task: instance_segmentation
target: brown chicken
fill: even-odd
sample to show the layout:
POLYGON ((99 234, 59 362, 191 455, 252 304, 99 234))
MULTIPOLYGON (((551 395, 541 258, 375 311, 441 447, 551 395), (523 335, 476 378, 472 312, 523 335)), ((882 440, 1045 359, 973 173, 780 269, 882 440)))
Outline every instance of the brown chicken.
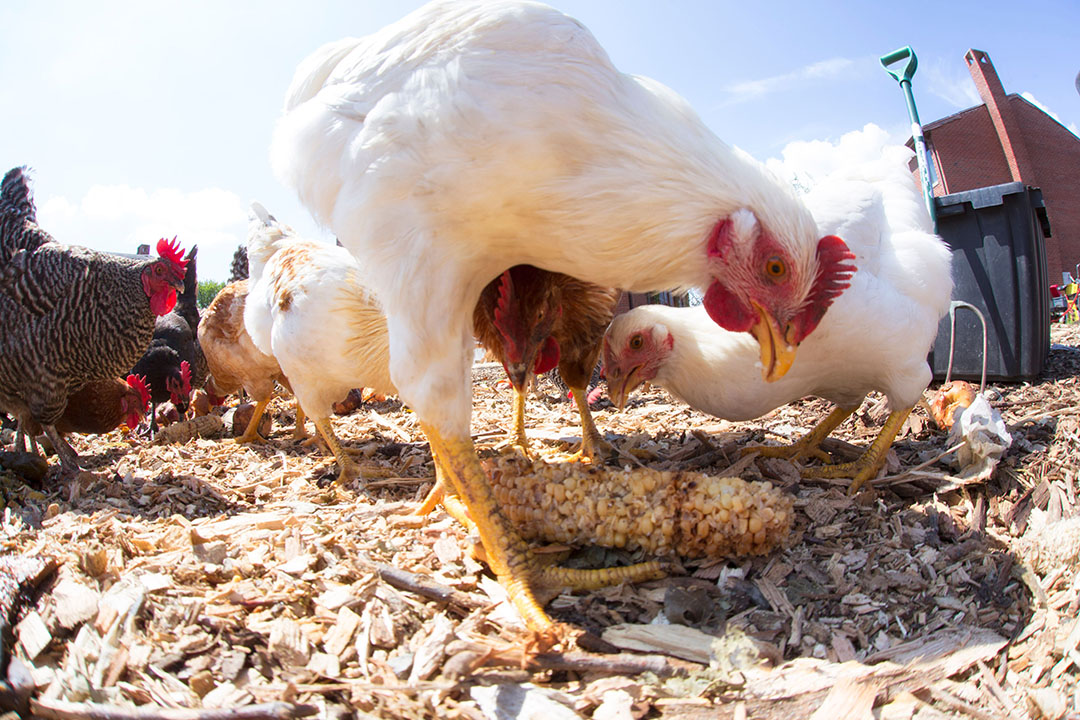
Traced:
POLYGON ((557 367, 560 375, 570 389, 581 416, 582 428, 582 445, 577 457, 591 460, 609 448, 594 424, 588 404, 587 389, 600 352, 604 331, 611 320, 619 294, 617 290, 582 281, 567 275, 545 271, 529 265, 516 265, 484 287, 473 314, 474 332, 480 342, 504 367, 515 389, 514 422, 515 443, 526 453, 528 444, 524 426, 525 391, 531 377, 557 367))
POLYGON ((38 227, 28 182, 21 167, 8 171, 0 185, 0 315, 5 322, 0 323, 0 409, 16 416, 22 422, 37 421, 56 449, 66 475, 78 472, 78 456, 54 427, 68 405, 69 397, 89 382, 114 378, 129 371, 150 344, 157 316, 169 313, 176 304, 177 292, 184 289, 185 262, 179 244, 161 239, 156 246, 159 258, 119 256, 54 242, 47 232, 38 227))
MULTIPOLYGON (((55 425, 57 432, 62 436, 72 433, 91 434, 105 434, 115 429, 122 423, 132 429, 137 427, 147 412, 150 398, 150 392, 143 378, 129 374, 126 379, 114 378, 91 381, 69 396, 67 406, 55 425)), ((26 429, 32 437, 41 433, 42 428, 35 420, 27 421, 26 429)))
MULTIPOLYGON (((263 353, 254 345, 244 326, 244 311, 248 287, 247 279, 228 284, 219 292, 203 315, 198 327, 198 339, 205 357, 210 375, 206 387, 213 400, 237 392, 242 388, 257 402, 250 424, 236 442, 265 442, 258 432, 259 423, 273 395, 276 382, 289 389, 288 382, 275 359, 263 353)), ((304 413, 297 403, 294 437, 300 439, 308 437, 304 427, 304 413)))

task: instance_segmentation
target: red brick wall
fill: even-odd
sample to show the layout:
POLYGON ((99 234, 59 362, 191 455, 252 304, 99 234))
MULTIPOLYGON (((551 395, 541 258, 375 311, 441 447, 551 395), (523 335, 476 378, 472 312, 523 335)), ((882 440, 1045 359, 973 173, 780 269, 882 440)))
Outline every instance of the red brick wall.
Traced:
MULTIPOLYGON (((1033 105, 1017 95, 1007 97, 1027 151, 1032 177, 1022 178, 1026 184, 1041 188, 1052 232, 1046 243, 1049 277, 1052 283, 1060 282, 1062 270, 1073 271, 1080 260, 1080 139, 1033 105)), ((926 134, 939 179, 935 189, 935 195, 949 194, 1013 181, 988 111, 984 105, 962 112, 940 124, 932 123, 926 128, 926 134)))
POLYGON ((954 119, 938 127, 927 130, 926 135, 938 174, 939 182, 935 189, 935 195, 944 195, 1002 183, 1011 182, 1010 172, 989 114, 984 105, 964 112, 954 119))
POLYGON ((1080 139, 1039 109, 1018 96, 1011 96, 1010 101, 1024 137, 1034 176, 1033 180, 1024 179, 1027 183, 1041 188, 1053 236, 1047 240, 1048 269, 1051 283, 1060 283, 1062 270, 1075 273, 1075 265, 1080 262, 1080 139))

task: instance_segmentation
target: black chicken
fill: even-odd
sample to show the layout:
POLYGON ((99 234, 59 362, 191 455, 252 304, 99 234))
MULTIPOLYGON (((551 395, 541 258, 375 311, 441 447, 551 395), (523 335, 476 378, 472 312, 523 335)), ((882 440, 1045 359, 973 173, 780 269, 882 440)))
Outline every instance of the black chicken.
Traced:
POLYGON ((197 305, 197 275, 196 264, 197 246, 193 246, 186 257, 186 271, 183 290, 172 312, 157 318, 150 347, 130 372, 145 376, 151 392, 150 430, 157 431, 156 409, 159 404, 171 402, 182 417, 187 411, 193 390, 204 386, 208 372, 206 360, 199 343, 197 333, 200 316, 197 305))
POLYGON ((156 317, 170 312, 176 304, 177 291, 184 290, 185 262, 178 244, 161 239, 157 245, 158 259, 117 256, 80 247, 59 244, 37 225, 31 193, 23 167, 8 171, 0 185, 0 409, 26 423, 31 419, 40 424, 59 455, 65 473, 72 474, 78 470, 78 456, 54 427, 65 410, 69 396, 90 381, 124 376, 152 341, 156 317))

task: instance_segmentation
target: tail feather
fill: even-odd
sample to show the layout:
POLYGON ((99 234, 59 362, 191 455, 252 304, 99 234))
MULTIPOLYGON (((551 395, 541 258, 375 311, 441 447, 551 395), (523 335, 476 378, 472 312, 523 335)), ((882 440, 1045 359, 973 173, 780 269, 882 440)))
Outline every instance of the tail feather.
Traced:
POLYGON ((277 250, 279 241, 291 239, 294 235, 292 229, 282 224, 258 202, 251 202, 252 219, 249 228, 247 240, 247 247, 249 271, 249 278, 252 284, 256 283, 261 276, 263 269, 270 258, 277 250))
POLYGON ((15 167, 8 171, 0 183, 0 264, 7 264, 18 250, 33 250, 42 244, 53 240, 49 234, 36 225, 36 210, 28 178, 27 167, 15 167))
POLYGON ((27 222, 36 222, 36 210, 26 173, 27 168, 24 166, 11 169, 5 175, 0 185, 0 214, 4 217, 5 225, 10 221, 27 222))

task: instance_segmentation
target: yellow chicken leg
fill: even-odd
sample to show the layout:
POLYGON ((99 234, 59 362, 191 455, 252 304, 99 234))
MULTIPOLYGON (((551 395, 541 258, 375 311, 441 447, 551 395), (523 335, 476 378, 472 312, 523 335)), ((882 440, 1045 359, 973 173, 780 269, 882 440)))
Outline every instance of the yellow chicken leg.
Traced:
POLYGON ((576 461, 594 461, 598 453, 604 455, 610 455, 613 450, 612 446, 603 439, 594 422, 588 403, 588 394, 585 388, 571 387, 571 392, 578 409, 581 420, 582 444, 580 450, 569 459, 576 461))
POLYGON ((349 450, 342 447, 335 435, 329 418, 314 420, 317 431, 323 438, 339 465, 339 474, 335 481, 336 485, 345 485, 353 479, 358 476, 362 479, 366 477, 391 477, 395 474, 388 469, 376 465, 364 464, 358 464, 352 460, 349 450))
POLYGON ((890 414, 878 436, 866 451, 855 461, 824 467, 810 468, 803 471, 804 477, 825 478, 836 478, 853 477, 848 489, 849 496, 855 494, 861 486, 876 475, 884 463, 888 450, 912 409, 908 408, 890 414))
POLYGON ((300 441, 308 438, 309 436, 305 427, 305 413, 300 405, 299 401, 295 401, 295 421, 293 435, 294 440, 300 441))
POLYGON ((525 416, 526 390, 515 388, 515 392, 513 410, 513 421, 514 425, 513 434, 513 444, 518 447, 526 457, 531 457, 529 450, 529 443, 525 431, 525 416))
POLYGON ((599 570, 576 570, 546 566, 532 554, 525 542, 498 510, 490 485, 469 437, 444 437, 432 427, 422 423, 422 428, 430 442, 435 462, 441 465, 443 476, 468 511, 467 517, 472 521, 483 545, 489 566, 506 589, 509 597, 530 628, 537 631, 554 631, 554 623, 537 602, 533 590, 534 586, 592 589, 627 581, 634 582, 662 577, 664 573, 658 561, 624 567, 599 570))
POLYGON ((832 459, 829 454, 820 448, 820 444, 842 423, 858 408, 857 406, 849 408, 836 408, 809 432, 793 444, 782 446, 750 446, 742 449, 741 454, 756 452, 765 457, 779 458, 796 461, 808 456, 816 458, 826 463, 831 463, 832 459))
POLYGON ((347 452, 342 448, 333 431, 329 418, 324 418, 315 421, 316 429, 323 438, 339 465, 339 474, 335 482, 339 485, 345 485, 357 475, 358 468, 347 452))
POLYGON ((261 419, 273 395, 257 402, 248 425, 243 434, 234 441, 239 444, 248 443, 264 444, 267 441, 259 434, 258 429, 261 419))

